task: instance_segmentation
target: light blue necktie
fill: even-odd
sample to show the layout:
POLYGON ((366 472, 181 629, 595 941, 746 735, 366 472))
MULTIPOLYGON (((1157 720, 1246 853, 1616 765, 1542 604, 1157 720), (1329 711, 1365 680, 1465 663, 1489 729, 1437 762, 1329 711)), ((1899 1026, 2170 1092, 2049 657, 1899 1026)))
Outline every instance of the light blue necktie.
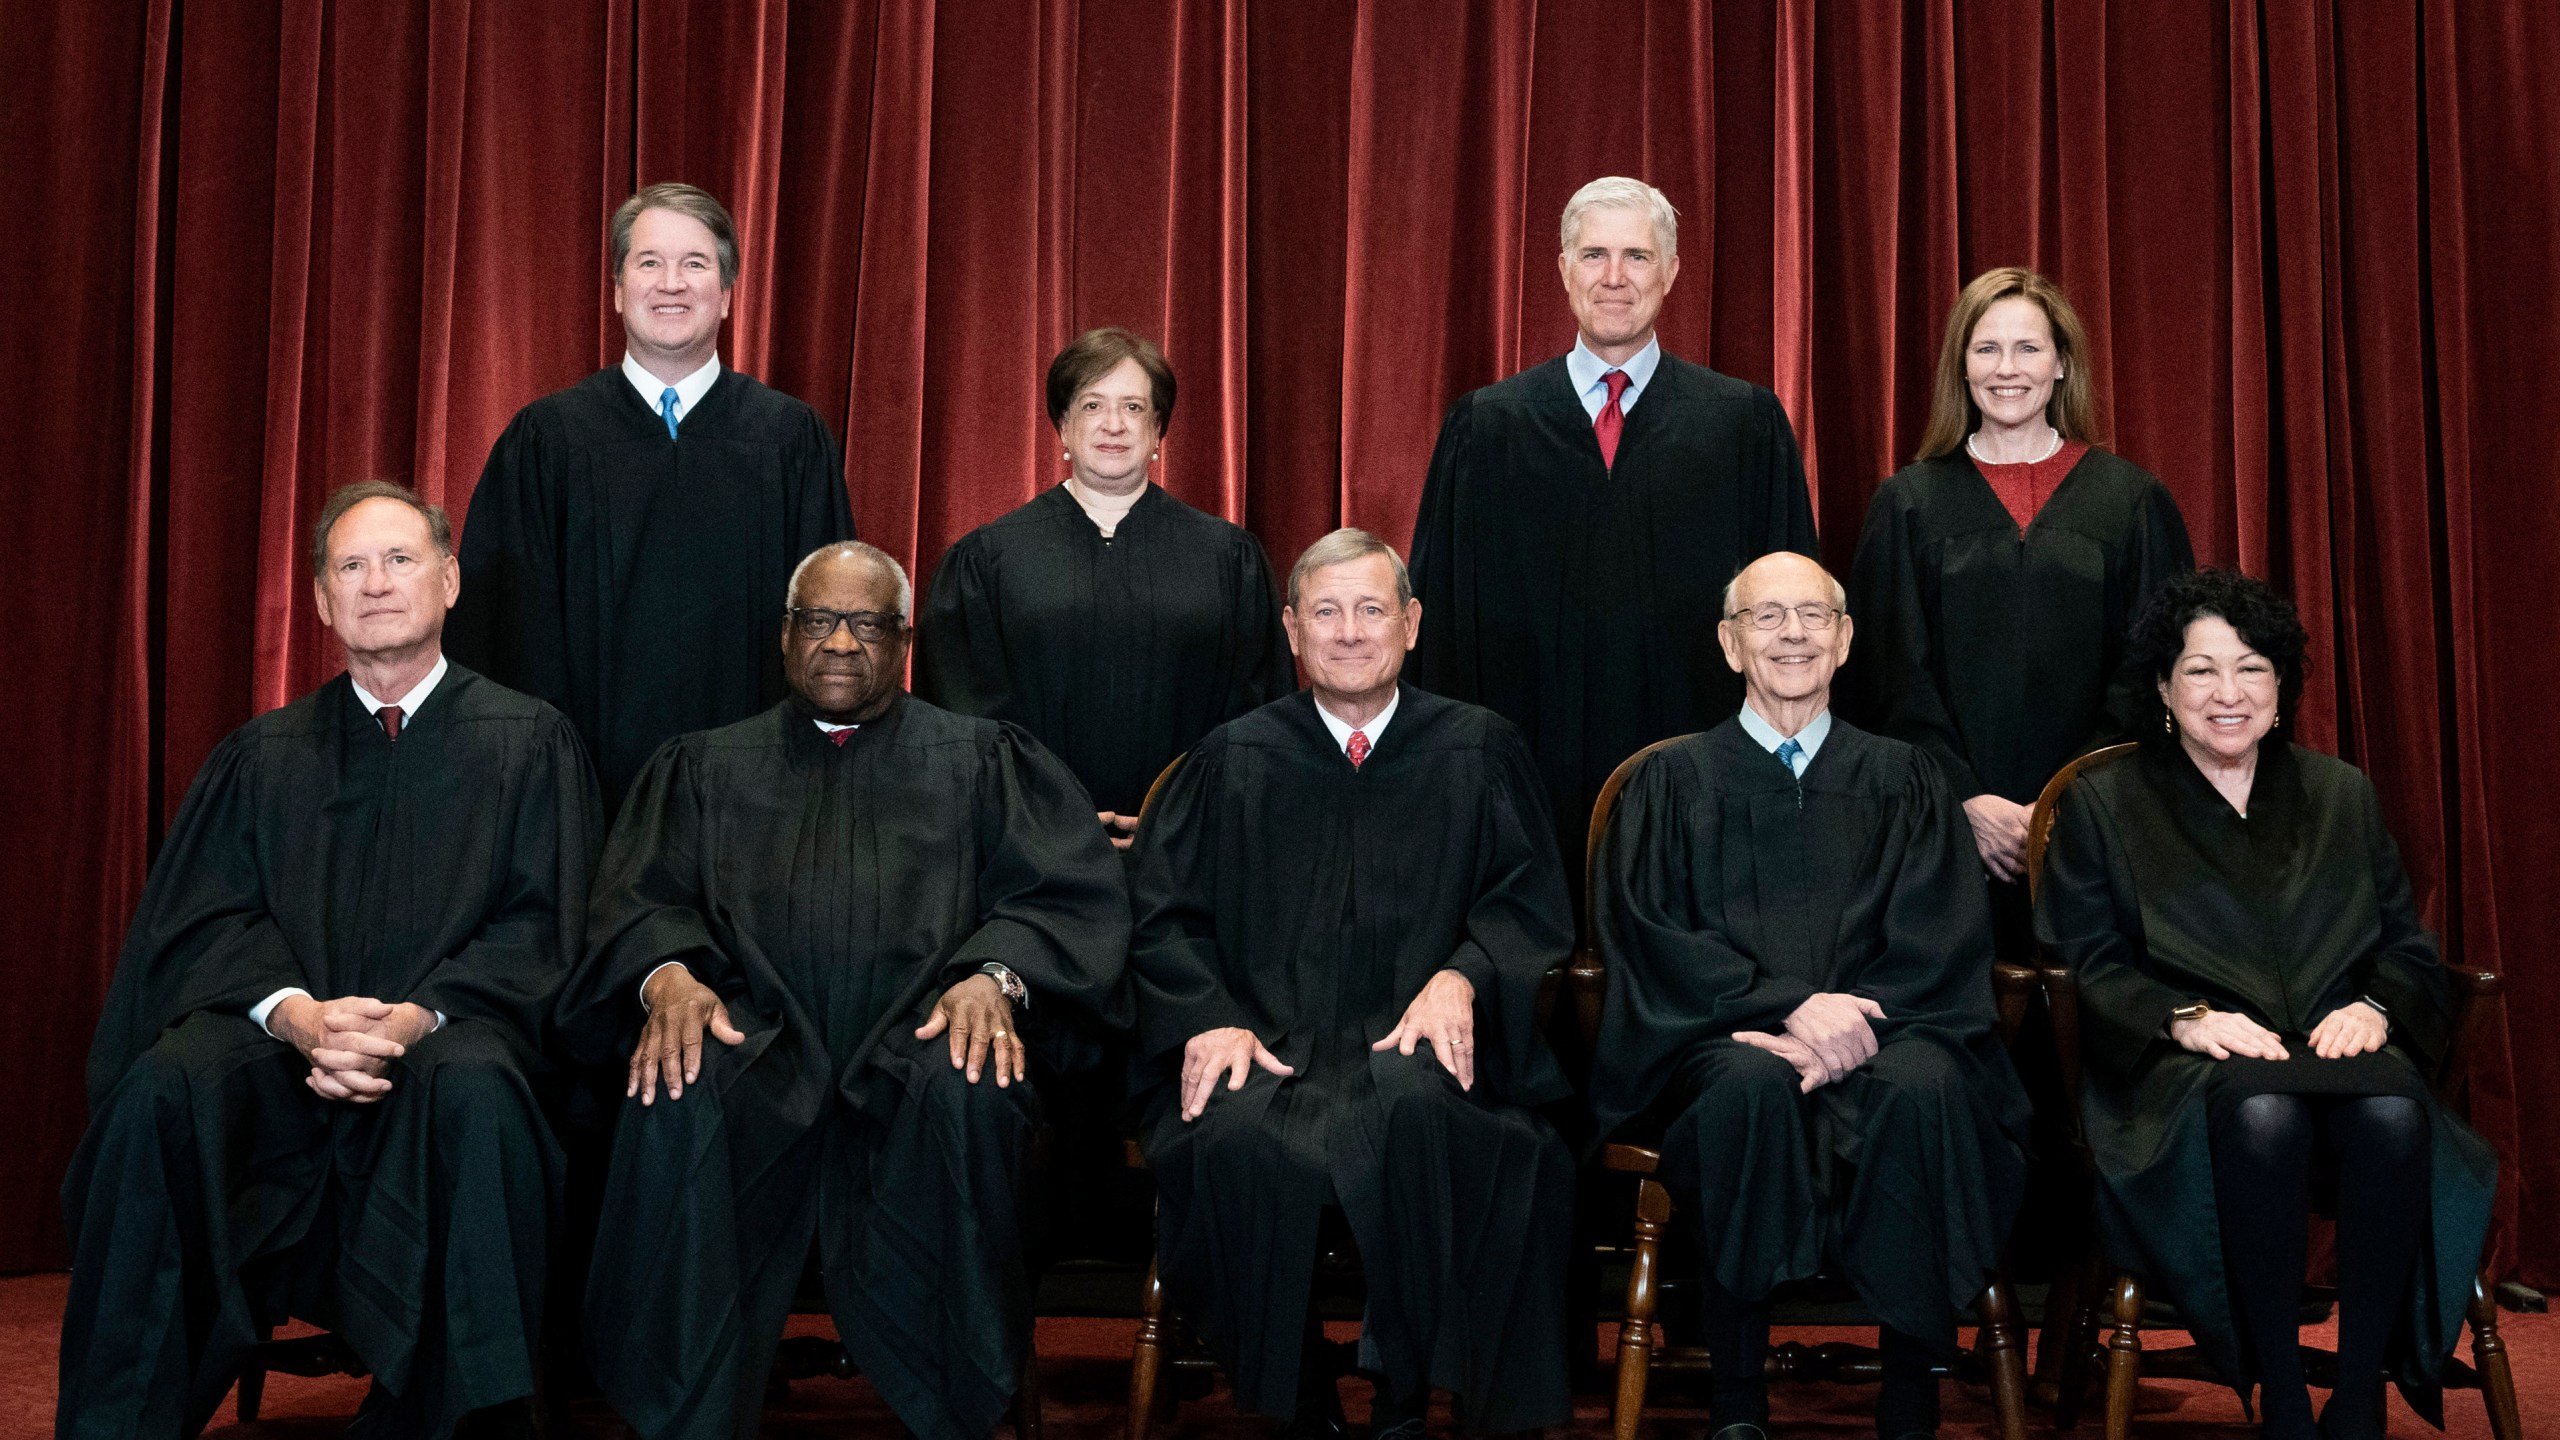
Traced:
POLYGON ((1803 752, 1803 747, 1796 738, 1789 738, 1782 741, 1775 751, 1775 755, 1789 770, 1791 774, 1800 777, 1800 770, 1797 763, 1803 752))
POLYGON ((679 401, 678 391, 671 386, 662 391, 660 407, 670 439, 675 439, 678 434, 678 422, 677 409, 679 401))

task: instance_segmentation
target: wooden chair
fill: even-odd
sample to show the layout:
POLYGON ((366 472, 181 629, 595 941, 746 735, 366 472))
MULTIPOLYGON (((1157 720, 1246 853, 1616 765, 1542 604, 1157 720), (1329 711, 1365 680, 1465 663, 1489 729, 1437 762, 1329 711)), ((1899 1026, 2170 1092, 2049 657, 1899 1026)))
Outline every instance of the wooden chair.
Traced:
MULTIPOLYGON (((2145 1352, 2141 1340, 2147 1300, 2140 1276, 2107 1267, 2095 1231, 2078 1287, 2081 1299, 2066 1330, 2055 1419, 2058 1430, 2075 1429, 2089 1369, 2098 1359, 2097 1335, 2102 1323, 2113 1330, 2105 1354, 2106 1440, 2127 1440, 2142 1374, 2211 1381, 2221 1379, 2195 1346, 2145 1352), (2101 1293, 2111 1300, 2107 1316, 2098 1314, 2101 1293)), ((2443 1379, 2447 1389, 2481 1389, 2492 1433, 2499 1440, 2522 1440, 2510 1361, 2498 1329, 2493 1276, 2485 1266, 2476 1276, 2466 1315, 2473 1332, 2474 1363, 2449 1357, 2443 1379)), ((2455 1038, 2431 1086, 2440 1102, 2452 1108, 2459 1099, 2468 1057, 2502 985, 2497 973, 2447 965, 2459 997, 2455 1038)), ((2076 1127, 2082 1077, 2076 977, 2048 954, 2042 972, 2062 1074, 2083 1165, 2094 1167, 2090 1151, 2076 1127)), ((2040 890, 2042 867, 2062 797, 2083 772, 2113 762, 2139 748, 2130 742, 2094 751, 2065 766, 2043 789, 2030 816, 2024 861, 2031 900, 2040 890)), ((2315 1385, 2334 1381, 2334 1352, 2304 1347, 2304 1369, 2315 1385)))
MULTIPOLYGON (((1656 1320, 1659 1259, 1673 1211, 1671 1193, 1655 1176, 1661 1159, 1658 1149, 1613 1142, 1602 1149, 1604 1170, 1636 1178, 1634 1245, 1618 1346, 1614 1440, 1635 1440, 1652 1368, 1701 1372, 1710 1366, 1703 1348, 1668 1346, 1656 1320)), ((2003 1440, 2022 1440, 2026 1433, 2023 1334, 2014 1297, 2005 1276, 1994 1276, 1977 1303, 1980 1323, 1973 1369, 1986 1376, 1993 1391, 2003 1440)), ((1766 1374, 1773 1379, 1874 1381, 1882 1373, 1873 1348, 1837 1343, 1808 1346, 1789 1341, 1771 1347, 1766 1374)), ((1586 855, 1588 891, 1598 892, 1597 858, 1617 800, 1629 778, 1656 752, 1688 736, 1650 744, 1618 766, 1602 789, 1591 818, 1586 855)), ((2033 970, 1996 963, 1993 976, 2001 1036, 2005 1044, 2023 1021, 2036 986, 2033 970)), ((1581 961, 1591 968, 1589 980, 1577 985, 1577 1003, 1585 990, 1592 996, 1583 1015, 1596 1038, 1605 968, 1586 905, 1581 961)))

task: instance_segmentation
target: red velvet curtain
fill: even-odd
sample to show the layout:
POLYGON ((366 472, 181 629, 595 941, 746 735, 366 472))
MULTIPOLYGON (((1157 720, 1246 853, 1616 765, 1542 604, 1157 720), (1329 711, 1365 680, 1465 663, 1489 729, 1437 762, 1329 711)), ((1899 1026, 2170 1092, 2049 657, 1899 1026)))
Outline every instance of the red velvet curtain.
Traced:
POLYGON ((2508 972, 2510 1016, 2483 1053, 2471 1114, 2509 1158, 2502 1219, 2527 1277, 2560 1281, 2560 1051, 2530 1038, 2560 1005, 2560 973, 2530 938, 2560 929, 2560 891, 2538 874, 2560 842, 2551 571, 2560 554, 2560 403, 2539 372, 2559 348, 2560 9, 2528 0, 1992 0, 1747 6, 1418 3, 797 3, 775 0, 18 3, 0 7, 0 154, 23 247, 0 302, 18 470, 0 489, 0 733, 15 742, 0 775, 0 985, 16 1020, 0 1066, 19 1136, 0 1156, 0 1268, 60 1261, 54 1186, 84 1119, 79 1073, 96 1007, 160 827, 218 736, 336 668, 296 558, 325 488, 369 475, 406 478, 461 513, 488 445, 515 408, 618 354, 598 240, 606 211, 642 181, 684 177, 722 194, 740 218, 746 255, 726 357, 818 407, 842 433, 861 530, 927 572, 945 545, 1058 473, 1037 392, 1045 358, 1079 328, 1121 322, 1162 338, 1185 383, 1159 475, 1180 496, 1253 526, 1279 560, 1346 520, 1405 540, 1439 415, 1454 396, 1567 346, 1572 326, 1549 268, 1561 201, 1593 174, 1647 175, 1683 209, 1683 273, 1662 320, 1671 349, 1778 389, 1803 436, 1829 558, 1844 565, 1868 494, 1916 442, 1942 313, 1965 276, 2003 262, 2054 272, 2081 304, 2119 449, 2172 485, 2205 557, 2273 576, 2300 599, 2317 647, 2303 730, 2374 774, 2429 912, 2461 959, 2508 972))

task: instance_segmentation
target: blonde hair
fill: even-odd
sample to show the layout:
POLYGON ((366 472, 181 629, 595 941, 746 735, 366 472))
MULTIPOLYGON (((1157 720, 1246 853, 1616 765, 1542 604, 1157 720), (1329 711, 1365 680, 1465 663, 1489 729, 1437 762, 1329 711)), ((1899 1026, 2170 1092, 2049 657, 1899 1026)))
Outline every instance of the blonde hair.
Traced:
POLYGON ((2096 443, 2103 439, 2085 333, 2076 312, 2058 285, 2036 272, 2020 267, 1998 267, 1979 275, 1962 290, 1950 314, 1933 381, 1929 420, 1914 459, 1914 463, 1954 453, 1980 425, 1980 415, 1966 379, 1966 351, 1983 316, 1998 302, 2017 296, 2035 303, 2045 313, 2063 369, 2047 407, 2046 418, 2064 439, 2096 443))

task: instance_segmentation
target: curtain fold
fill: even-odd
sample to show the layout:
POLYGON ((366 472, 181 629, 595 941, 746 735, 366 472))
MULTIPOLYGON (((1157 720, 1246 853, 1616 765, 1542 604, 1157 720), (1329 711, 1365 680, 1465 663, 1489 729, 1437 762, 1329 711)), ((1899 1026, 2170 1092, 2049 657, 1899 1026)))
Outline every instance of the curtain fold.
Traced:
POLYGON ((1253 527, 1278 563, 1342 522, 1405 541, 1434 435, 1450 401, 1572 343, 1553 258, 1556 212, 1581 180, 1611 172, 1649 176, 1680 206, 1682 273, 1661 320, 1667 349, 1778 390, 1803 437, 1828 559, 1845 566, 1867 498, 1917 442, 1944 312, 1964 278, 2005 262, 2052 272, 2080 305, 2114 446, 2171 485, 2206 558, 2266 574, 2297 596, 2315 644, 2300 733, 2372 773, 2428 911, 2459 959, 2508 974, 2508 1016, 2483 1053, 2471 1114, 2509 1159, 2500 1225, 2525 1276, 2560 1283, 2560 1157, 2523 1139, 2560 1132, 2560 1054, 2529 1040, 2560 984, 2534 940, 2560 926, 2539 858, 2560 849, 2550 570, 2560 551, 2560 405, 2537 362, 2559 349, 2560 10, 2522 0, 2006 0, 1708 7, 1654 0, 1609 15, 1555 3, 1184 0, 584 0, 101 6, 37 0, 0 9, 0 172, 16 178, 35 245, 0 326, 37 342, 13 414, 28 462, 0 494, 14 559, 0 570, 0 726, 21 752, 0 774, 6 980, 28 1037, 0 1061, 24 1137, 0 1163, 0 1269, 60 1263, 54 1185, 84 1120, 79 1065, 159 827, 220 735, 337 668, 311 605, 305 531, 329 487, 374 475, 410 481, 461 515, 489 445, 518 406, 619 357, 600 230, 637 184, 687 178, 721 195, 740 219, 745 262, 722 358, 811 402, 844 437, 857 522, 926 581, 943 548, 1061 474, 1039 387, 1049 355, 1084 327, 1123 323, 1163 341, 1184 383, 1158 477, 1185 500, 1253 527))

